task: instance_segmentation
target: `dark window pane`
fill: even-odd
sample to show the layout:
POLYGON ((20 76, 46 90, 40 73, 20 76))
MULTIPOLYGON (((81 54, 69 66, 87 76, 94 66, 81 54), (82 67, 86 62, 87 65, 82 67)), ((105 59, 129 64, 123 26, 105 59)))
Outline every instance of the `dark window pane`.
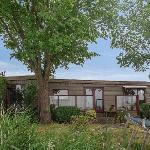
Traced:
POLYGON ((60 90, 62 89, 58 90, 60 89, 56 89, 54 90, 53 91, 54 95, 68 95, 68 90, 60 90))

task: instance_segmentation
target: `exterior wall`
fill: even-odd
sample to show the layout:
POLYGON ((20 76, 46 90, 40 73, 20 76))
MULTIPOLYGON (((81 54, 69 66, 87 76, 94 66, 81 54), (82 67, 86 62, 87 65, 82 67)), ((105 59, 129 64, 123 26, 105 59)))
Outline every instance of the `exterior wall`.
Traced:
POLYGON ((145 96, 146 102, 150 104, 150 84, 146 90, 145 96))
MULTIPOLYGON (((100 87, 104 89, 104 110, 108 110, 109 109, 111 105, 115 105, 116 97, 116 95, 123 95, 123 86, 126 85, 131 85, 147 86, 145 96, 147 104, 148 103, 150 103, 150 82, 131 81, 112 81, 88 80, 73 80, 51 79, 49 82, 49 95, 52 96, 53 94, 53 89, 68 89, 69 91, 69 95, 85 95, 85 88, 94 87, 100 88, 100 87)), ((36 81, 34 77, 32 76, 26 76, 24 77, 8 77, 7 80, 9 85, 15 85, 19 84, 23 85, 28 83, 35 82, 36 84, 36 81)))
POLYGON ((112 86, 105 86, 104 91, 104 107, 105 105, 104 110, 108 110, 109 109, 111 105, 116 105, 116 95, 123 95, 123 91, 122 86, 116 86, 110 85, 112 86))
POLYGON ((74 84, 65 82, 60 83, 50 82, 49 85, 49 95, 53 95, 53 89, 65 89, 69 90, 69 95, 84 95, 83 86, 82 84, 76 84, 72 83, 74 84))

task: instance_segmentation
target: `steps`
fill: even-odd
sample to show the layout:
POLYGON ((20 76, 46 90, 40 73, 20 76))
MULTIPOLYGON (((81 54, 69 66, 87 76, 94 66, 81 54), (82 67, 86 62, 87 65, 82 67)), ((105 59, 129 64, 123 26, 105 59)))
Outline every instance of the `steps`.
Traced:
POLYGON ((106 117, 105 118, 104 113, 97 113, 96 116, 96 121, 97 123, 106 124, 106 123, 110 124, 114 123, 114 117, 106 117))

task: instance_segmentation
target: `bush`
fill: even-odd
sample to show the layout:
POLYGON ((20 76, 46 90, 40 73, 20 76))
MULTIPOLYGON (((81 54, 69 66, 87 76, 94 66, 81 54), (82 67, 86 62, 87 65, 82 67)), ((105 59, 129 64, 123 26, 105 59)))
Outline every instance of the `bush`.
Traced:
POLYGON ((21 90, 16 90, 16 104, 14 108, 12 107, 9 108, 13 110, 17 109, 18 112, 21 112, 25 110, 28 110, 28 114, 30 114, 31 118, 32 123, 33 122, 37 122, 39 120, 38 115, 37 104, 36 99, 37 101, 37 96, 38 90, 36 85, 34 84, 28 84, 21 90))
POLYGON ((32 119, 31 121, 34 122, 39 121, 38 114, 37 103, 36 99, 37 101, 37 96, 38 90, 36 85, 34 84, 29 84, 27 85, 26 85, 22 92, 23 94, 23 100, 25 109, 28 109, 32 119))
POLYGON ((36 85, 32 84, 27 84, 29 85, 26 85, 22 92, 23 94, 23 99, 25 107, 30 107, 28 106, 35 107, 35 102, 36 104, 38 90, 36 85))
POLYGON ((72 116, 78 116, 80 113, 80 109, 76 107, 72 106, 63 106, 59 107, 53 110, 52 116, 54 117, 52 117, 54 120, 55 121, 59 123, 69 123, 71 120, 72 116))
POLYGON ((144 103, 141 105, 141 117, 144 118, 150 119, 150 104, 144 103))
POLYGON ((89 110, 85 112, 85 114, 87 117, 89 121, 94 121, 92 120, 96 119, 96 111, 94 110, 89 110))
POLYGON ((28 149, 32 150, 41 149, 42 145, 39 141, 36 130, 35 125, 31 124, 30 121, 30 115, 29 117, 25 111, 24 113, 18 114, 17 114, 14 116, 9 115, 8 113, 0 115, 0 130, 1 134, 0 139, 1 142, 0 147, 1 150, 3 149, 4 150, 23 150, 28 149))
POLYGON ((94 110, 88 110, 83 113, 77 116, 73 116, 72 118, 73 130, 77 130, 80 131, 78 130, 82 131, 86 130, 88 125, 93 122, 96 118, 96 111, 94 110))
POLYGON ((119 109, 121 110, 117 110, 115 118, 115 123, 119 121, 121 123, 125 123, 126 121, 125 116, 129 113, 124 109, 119 109))

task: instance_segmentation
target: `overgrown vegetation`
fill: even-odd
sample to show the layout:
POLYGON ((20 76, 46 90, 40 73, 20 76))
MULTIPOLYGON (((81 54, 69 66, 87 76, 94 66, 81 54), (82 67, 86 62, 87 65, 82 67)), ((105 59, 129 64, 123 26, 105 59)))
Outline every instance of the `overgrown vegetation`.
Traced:
POLYGON ((29 107, 29 106, 33 107, 35 104, 36 103, 38 90, 36 85, 34 84, 29 84, 24 87, 22 92, 23 94, 24 103, 25 107, 29 107))
MULTIPOLYGON (((17 89, 16 94, 16 103, 17 111, 28 110, 28 112, 29 112, 33 122, 37 121, 39 120, 38 115, 37 96, 38 90, 36 85, 34 84, 28 84, 24 86, 21 90, 19 89, 17 89)), ((14 109, 16 109, 15 107, 14 109)))
POLYGON ((115 122, 124 123, 126 122, 125 116, 129 113, 125 110, 123 109, 121 110, 117 110, 117 112, 115 118, 115 122))
POLYGON ((3 104, 6 97, 6 84, 7 86, 6 80, 4 76, 0 74, 0 104, 3 104))
MULTIPOLYGON (((75 126, 81 127, 81 121, 75 123, 77 124, 58 124, 40 125, 31 123, 31 116, 25 111, 12 117, 9 113, 1 114, 0 117, 0 145, 0 149, 5 150, 62 150, 101 150, 140 150, 143 142, 143 133, 139 129, 134 127, 126 128, 119 126, 112 126, 104 125, 96 124, 98 125, 92 124, 86 124, 82 124, 82 128, 79 130, 75 130, 75 126), (130 139, 133 130, 137 131, 137 135, 132 140, 131 144, 129 144, 131 140, 130 139)), ((146 150, 150 149, 150 139, 147 138, 147 142, 144 146, 146 150)), ((88 114, 89 116, 93 117, 88 114)))
POLYGON ((16 114, 13 116, 12 117, 9 113, 1 114, 0 119, 0 133, 1 131, 0 137, 0 141, 1 141, 0 145, 0 149, 3 150, 18 150, 33 149, 37 149, 40 145, 37 136, 37 132, 35 131, 36 129, 34 125, 32 123, 31 125, 30 119, 31 119, 29 115, 25 114, 27 113, 25 112, 20 114, 16 114))
POLYGON ((76 116, 72 116, 72 122, 71 122, 73 125, 73 130, 78 131, 86 130, 89 124, 93 123, 94 122, 96 118, 96 114, 95 110, 87 110, 89 111, 82 112, 80 115, 76 116))
POLYGON ((53 110, 52 114, 53 116, 54 121, 58 122, 59 123, 69 123, 71 120, 73 115, 74 116, 78 116, 80 113, 80 109, 76 107, 72 106, 62 106, 60 107, 59 107, 53 110))
POLYGON ((141 117, 144 118, 150 119, 150 104, 146 103, 143 103, 141 106, 141 117))

